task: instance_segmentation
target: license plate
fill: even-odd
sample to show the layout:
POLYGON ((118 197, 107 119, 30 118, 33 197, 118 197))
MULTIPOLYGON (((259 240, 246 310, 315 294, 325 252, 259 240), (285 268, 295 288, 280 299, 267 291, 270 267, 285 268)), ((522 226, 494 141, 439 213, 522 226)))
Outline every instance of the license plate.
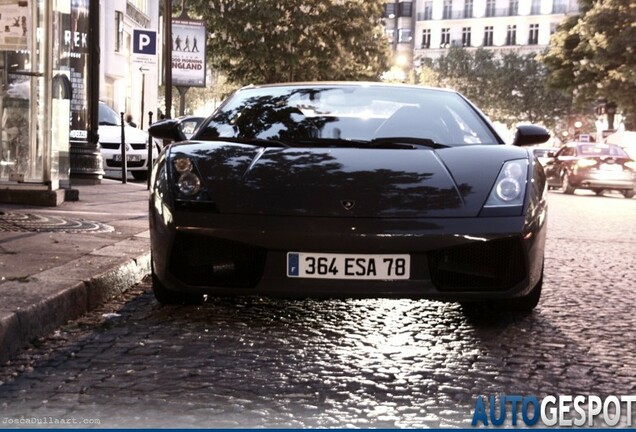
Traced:
MULTIPOLYGON (((137 162, 141 161, 141 155, 135 155, 126 155, 126 160, 129 162, 137 162)), ((120 161, 121 159, 121 155, 113 155, 113 160, 116 161, 120 161)))
POLYGON ((622 166, 618 164, 602 164, 600 167, 601 170, 606 171, 622 171, 622 166))
POLYGON ((338 279, 363 280, 405 280, 410 278, 410 255, 402 254, 379 255, 373 254, 340 254, 318 253, 288 252, 287 257, 287 276, 297 278, 338 279))

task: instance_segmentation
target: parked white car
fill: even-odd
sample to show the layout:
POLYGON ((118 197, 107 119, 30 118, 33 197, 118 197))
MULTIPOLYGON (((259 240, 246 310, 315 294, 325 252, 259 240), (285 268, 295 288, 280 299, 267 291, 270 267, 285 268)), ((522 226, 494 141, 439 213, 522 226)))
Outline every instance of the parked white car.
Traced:
MULTIPOLYGON (((121 170, 121 115, 115 111, 103 102, 99 102, 99 141, 105 170, 121 170)), ((146 131, 127 125, 125 125, 124 130, 125 135, 127 168, 136 180, 146 180, 148 173, 148 135, 146 131)), ((158 156, 157 150, 153 145, 153 162, 158 156)))

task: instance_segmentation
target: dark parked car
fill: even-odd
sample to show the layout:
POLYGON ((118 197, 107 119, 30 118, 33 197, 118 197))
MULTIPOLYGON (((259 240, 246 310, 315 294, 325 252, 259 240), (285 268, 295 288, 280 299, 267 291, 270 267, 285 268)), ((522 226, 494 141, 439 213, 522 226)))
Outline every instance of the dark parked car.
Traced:
MULTIPOLYGON (((544 172, 526 146, 544 142, 550 137, 542 127, 519 126, 514 146, 506 145, 485 116, 460 94, 446 90, 373 83, 308 83, 246 87, 233 94, 198 128, 191 141, 174 143, 164 149, 153 172, 150 203, 153 291, 161 303, 200 302, 206 295, 259 295, 293 297, 391 297, 430 298, 471 303, 484 302, 511 309, 530 310, 535 307, 541 294, 546 226, 546 186, 544 172)), ((151 135, 175 141, 185 139, 175 119, 153 124, 151 135)))
POLYGON ((562 147, 545 166, 549 187, 554 188, 561 188, 564 193, 573 194, 576 189, 586 189, 594 191, 597 195, 601 195, 605 190, 615 190, 620 192, 627 198, 634 198, 636 185, 636 162, 630 158, 626 152, 618 146, 609 144, 572 142, 562 147))
POLYGON ((542 165, 543 167, 550 160, 553 158, 548 154, 553 153, 558 149, 547 147, 533 147, 532 149, 533 153, 537 158, 542 165))
POLYGON ((181 128, 186 138, 187 139, 191 138, 199 126, 205 118, 204 117, 194 116, 188 115, 190 116, 183 116, 176 119, 179 120, 181 125, 181 128))

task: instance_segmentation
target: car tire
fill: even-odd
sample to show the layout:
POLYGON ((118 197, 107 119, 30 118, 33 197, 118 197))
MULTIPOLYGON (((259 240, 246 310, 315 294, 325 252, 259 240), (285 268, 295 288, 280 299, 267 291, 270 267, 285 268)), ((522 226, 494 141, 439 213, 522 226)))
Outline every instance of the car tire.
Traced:
POLYGON ((573 194, 575 190, 575 188, 571 185, 569 180, 569 176, 567 172, 563 172, 562 183, 562 190, 564 194, 573 194))
POLYGON ((135 180, 142 181, 147 180, 148 176, 148 172, 145 170, 141 171, 131 171, 132 175, 135 180))
POLYGON ((622 193, 624 197, 629 199, 633 198, 636 194, 636 191, 632 189, 633 190, 623 190, 622 193))
POLYGON ((529 293, 522 297, 511 299, 504 303, 508 303, 505 305, 508 310, 512 310, 520 312, 531 312, 538 304, 541 296, 543 280, 543 270, 542 270, 540 279, 535 285, 529 293))
POLYGON ((204 302, 204 296, 202 295, 178 292, 167 289, 160 281, 157 275, 155 274, 153 265, 152 272, 152 289, 155 297, 158 302, 164 305, 187 304, 200 304, 204 302))
POLYGON ((594 189, 593 192, 598 196, 602 196, 604 191, 603 189, 594 189))
POLYGON ((543 280, 543 270, 542 270, 540 279, 535 285, 529 293, 522 297, 500 300, 493 302, 478 301, 472 302, 460 302, 464 315, 471 317, 478 317, 482 318, 488 316, 491 312, 502 313, 513 312, 528 313, 532 311, 538 304, 541 296, 543 280))

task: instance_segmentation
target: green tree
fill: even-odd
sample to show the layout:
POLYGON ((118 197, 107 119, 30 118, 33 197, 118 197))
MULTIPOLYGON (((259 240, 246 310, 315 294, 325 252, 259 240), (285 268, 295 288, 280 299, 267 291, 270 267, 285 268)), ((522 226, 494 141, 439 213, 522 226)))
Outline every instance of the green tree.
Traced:
POLYGON ((473 52, 461 47, 451 47, 446 54, 434 61, 434 69, 439 80, 438 85, 442 87, 451 88, 461 93, 483 109, 489 110, 492 114, 496 105, 492 91, 484 91, 492 86, 497 77, 496 73, 497 65, 494 54, 490 51, 480 48, 473 52))
POLYGON ((636 38, 636 4, 631 0, 606 0, 602 1, 580 0, 581 14, 564 22, 552 37, 549 49, 541 59, 551 72, 550 83, 554 88, 567 88, 574 94, 577 105, 591 107, 600 98, 616 102, 628 116, 632 127, 636 127, 636 46, 634 42, 636 38))
POLYGON ((421 84, 451 88, 463 94, 477 105, 492 119, 505 123, 509 126, 522 122, 539 123, 552 128, 556 127, 559 120, 567 117, 571 104, 571 99, 566 92, 549 88, 546 83, 548 73, 546 68, 536 59, 534 54, 523 55, 513 52, 498 57, 491 51, 481 48, 471 51, 461 47, 451 47, 446 54, 435 60, 425 62, 420 71, 419 79, 421 84))
POLYGON ((561 90, 550 88, 547 84, 548 71, 537 59, 535 54, 521 55, 515 52, 510 52, 502 56, 499 60, 492 89, 494 94, 496 111, 499 115, 499 119, 509 124, 520 122, 540 123, 552 128, 556 127, 560 121, 566 121, 572 105, 572 99, 569 93, 561 90))
POLYGON ((209 35, 207 43, 210 66, 226 75, 229 81, 240 85, 305 80, 336 80, 359 79, 378 80, 381 73, 388 68, 389 48, 380 23, 383 0, 188 0, 188 9, 205 20, 209 35))

